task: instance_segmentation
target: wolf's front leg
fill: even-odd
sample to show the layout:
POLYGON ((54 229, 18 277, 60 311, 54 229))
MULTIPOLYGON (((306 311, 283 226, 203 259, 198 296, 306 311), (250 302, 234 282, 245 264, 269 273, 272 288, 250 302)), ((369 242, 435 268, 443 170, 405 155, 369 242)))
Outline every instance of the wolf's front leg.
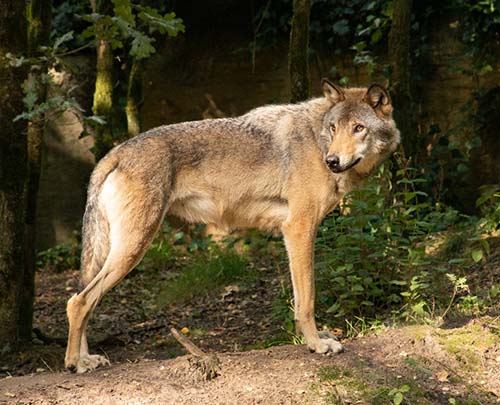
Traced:
POLYGON ((295 316, 296 329, 298 333, 302 333, 310 350, 319 353, 338 353, 343 351, 343 347, 333 336, 323 333, 319 334, 316 327, 314 316, 314 303, 315 295, 313 261, 314 261, 314 241, 317 227, 301 219, 297 221, 287 221, 282 228, 288 254, 292 280, 294 294, 295 316))

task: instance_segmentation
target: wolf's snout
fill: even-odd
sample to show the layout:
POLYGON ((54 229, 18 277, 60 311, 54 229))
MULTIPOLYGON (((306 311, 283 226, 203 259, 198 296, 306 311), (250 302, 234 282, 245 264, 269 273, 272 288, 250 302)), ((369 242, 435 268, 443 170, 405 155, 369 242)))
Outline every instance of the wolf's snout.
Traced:
POLYGON ((330 155, 326 157, 326 162, 329 168, 333 171, 335 171, 339 169, 340 161, 339 157, 336 155, 330 155))

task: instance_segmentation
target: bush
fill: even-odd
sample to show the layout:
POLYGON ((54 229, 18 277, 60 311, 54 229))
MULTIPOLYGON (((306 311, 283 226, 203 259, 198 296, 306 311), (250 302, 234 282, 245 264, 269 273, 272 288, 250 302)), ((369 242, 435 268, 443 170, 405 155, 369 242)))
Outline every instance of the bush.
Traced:
POLYGON ((426 316, 429 312, 429 298, 433 295, 430 286, 441 286, 437 278, 445 279, 446 266, 432 273, 428 270, 435 262, 434 257, 428 254, 429 248, 434 242, 428 235, 458 226, 461 218, 457 212, 432 202, 428 195, 418 189, 424 180, 416 176, 416 169, 402 169, 396 172, 396 181, 387 166, 383 166, 364 188, 351 193, 346 197, 342 208, 327 217, 319 229, 317 243, 317 267, 318 303, 324 310, 340 320, 351 317, 363 317, 374 319, 396 314, 408 318, 426 316))

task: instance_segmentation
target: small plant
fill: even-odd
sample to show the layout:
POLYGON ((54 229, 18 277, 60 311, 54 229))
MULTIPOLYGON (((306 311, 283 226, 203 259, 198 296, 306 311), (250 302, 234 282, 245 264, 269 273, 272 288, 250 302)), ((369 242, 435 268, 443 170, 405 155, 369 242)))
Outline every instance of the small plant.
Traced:
POLYGON ((78 269, 80 266, 80 247, 78 243, 70 243, 60 244, 48 249, 41 251, 37 254, 37 269, 48 270, 60 272, 70 269, 78 269))
POLYGON ((465 277, 461 277, 457 278, 456 274, 447 273, 446 275, 449 280, 453 286, 453 292, 449 302, 448 306, 441 316, 444 319, 450 309, 454 303, 457 295, 460 291, 470 292, 469 287, 467 283, 467 279, 465 277))
POLYGON ((410 386, 405 384, 398 388, 394 388, 390 390, 388 394, 391 398, 394 405, 399 405, 403 402, 404 398, 404 394, 410 391, 410 386))
POLYGON ((428 273, 424 271, 419 274, 414 276, 410 281, 408 291, 401 292, 401 296, 405 297, 406 302, 402 309, 401 315, 407 320, 412 319, 414 320, 427 318, 430 315, 428 305, 424 297, 425 291, 431 287, 427 281, 428 273))

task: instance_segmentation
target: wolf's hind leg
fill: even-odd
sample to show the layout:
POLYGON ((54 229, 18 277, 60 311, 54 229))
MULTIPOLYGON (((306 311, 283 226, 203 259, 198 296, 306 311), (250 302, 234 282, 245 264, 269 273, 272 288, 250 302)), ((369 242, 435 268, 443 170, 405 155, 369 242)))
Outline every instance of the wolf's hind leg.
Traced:
POLYGON ((83 372, 91 370, 101 365, 110 363, 103 356, 89 355, 86 333, 86 328, 92 312, 106 293, 117 284, 137 265, 144 255, 159 227, 164 216, 162 207, 130 206, 120 212, 115 221, 110 221, 110 250, 102 268, 97 274, 80 293, 75 295, 67 302, 67 313, 69 324, 69 332, 65 363, 66 367, 72 371, 83 372), (146 212, 151 215, 137 215, 138 212, 146 212), (135 215, 134 221, 130 221, 131 215, 135 215))
POLYGON ((68 301, 67 312, 69 323, 69 329, 68 346, 66 354, 66 367, 72 371, 76 371, 80 373, 91 370, 100 365, 109 363, 106 359, 101 356, 92 356, 88 354, 88 347, 85 330, 91 314, 103 296, 123 279, 141 259, 146 250, 149 245, 150 239, 143 249, 138 250, 137 245, 131 246, 129 238, 126 243, 120 244, 115 249, 113 245, 102 269, 80 294, 75 295, 68 301))

